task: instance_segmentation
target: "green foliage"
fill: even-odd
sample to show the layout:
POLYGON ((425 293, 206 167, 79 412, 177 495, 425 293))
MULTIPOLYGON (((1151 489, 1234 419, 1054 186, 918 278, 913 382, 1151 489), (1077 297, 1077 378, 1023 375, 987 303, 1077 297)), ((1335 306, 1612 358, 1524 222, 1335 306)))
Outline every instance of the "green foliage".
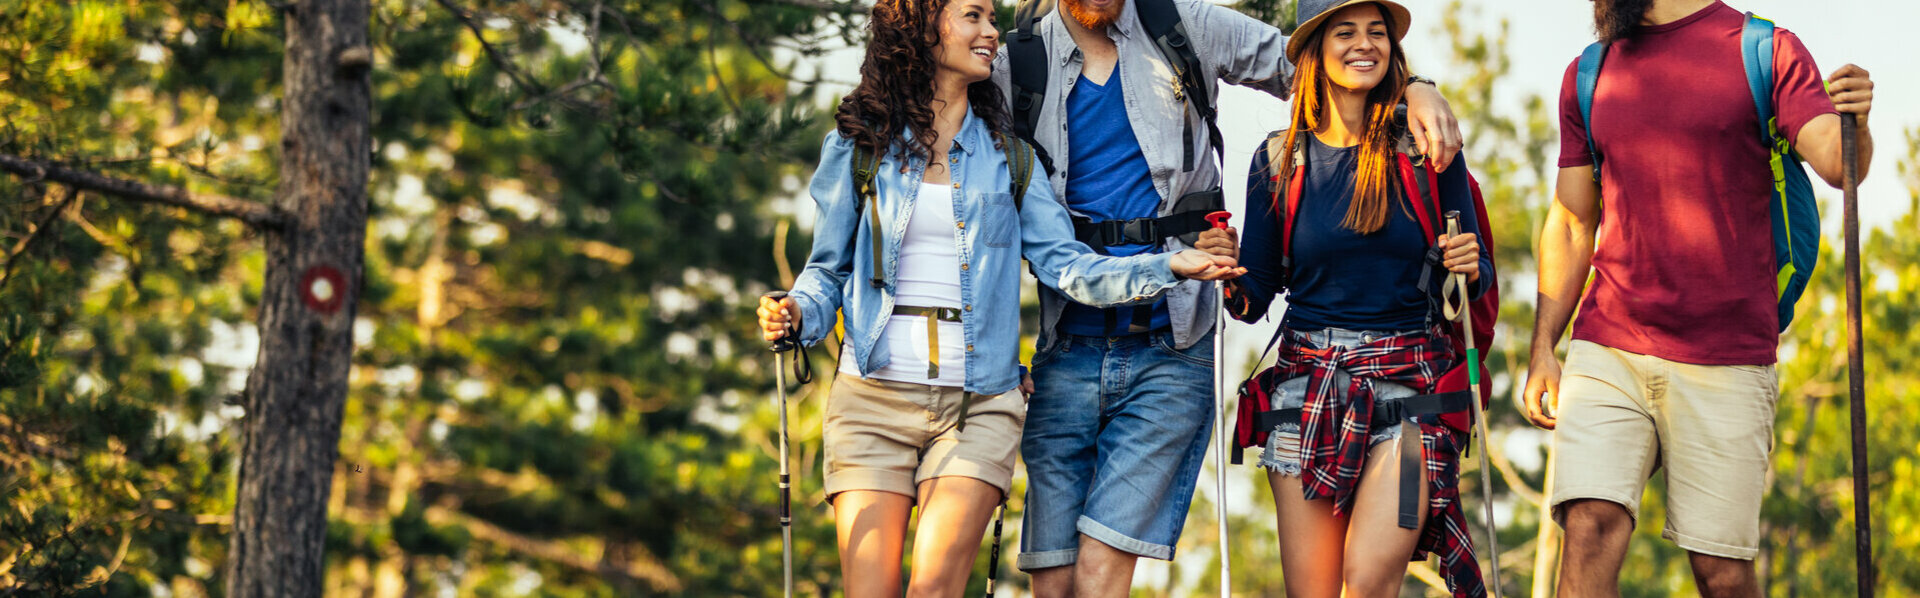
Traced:
MULTIPOLYGON (((490 3, 389 0, 375 4, 376 154, 365 285, 341 456, 330 502, 329 593, 445 588, 473 594, 760 595, 777 592, 780 572, 771 414, 759 399, 772 390, 766 362, 746 324, 755 295, 780 284, 773 260, 775 222, 803 208, 790 197, 825 132, 809 83, 791 78, 793 66, 842 34, 853 8, 748 0, 490 3)), ((0 196, 18 199, 0 217, 13 274, 0 290, 6 346, 0 352, 0 482, 10 499, 0 518, 0 586, 55 593, 103 586, 114 594, 219 593, 232 498, 237 402, 253 352, 262 253, 240 225, 167 209, 3 177, 0 196)), ((0 8, 0 151, 73 164, 129 178, 264 201, 274 181, 281 21, 272 3, 26 3, 0 8)), ((825 517, 805 516, 798 533, 808 583, 832 585, 832 530, 825 517)), ((817 491, 817 454, 798 452, 802 490, 817 491)), ((818 430, 816 401, 803 403, 796 430, 818 430)), ((803 253, 806 238, 789 234, 789 254, 803 253)))

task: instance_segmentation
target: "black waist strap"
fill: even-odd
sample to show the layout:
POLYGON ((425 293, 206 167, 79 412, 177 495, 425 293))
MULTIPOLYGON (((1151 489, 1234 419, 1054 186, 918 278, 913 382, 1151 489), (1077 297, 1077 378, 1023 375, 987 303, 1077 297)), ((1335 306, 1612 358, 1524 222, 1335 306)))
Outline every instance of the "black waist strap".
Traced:
MULTIPOLYGON (((1471 393, 1465 391, 1418 395, 1377 404, 1368 429, 1381 429, 1396 425, 1405 419, 1465 411, 1471 408, 1471 393)), ((1255 417, 1255 430, 1270 431, 1276 426, 1287 423, 1297 424, 1301 422, 1302 408, 1288 408, 1259 413, 1255 417)))
POLYGON ((1166 238, 1204 231, 1211 226, 1205 219, 1205 212, 1194 211, 1173 214, 1155 218, 1142 218, 1094 222, 1089 219, 1078 217, 1073 218, 1076 239, 1094 248, 1119 245, 1157 244, 1166 238))

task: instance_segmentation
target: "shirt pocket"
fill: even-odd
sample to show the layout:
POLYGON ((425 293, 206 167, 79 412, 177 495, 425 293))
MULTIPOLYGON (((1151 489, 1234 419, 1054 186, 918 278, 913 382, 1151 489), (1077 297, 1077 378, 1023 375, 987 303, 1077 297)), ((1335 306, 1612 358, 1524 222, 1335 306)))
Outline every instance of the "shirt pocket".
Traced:
POLYGON ((980 233, 980 241, 990 248, 1009 248, 1018 235, 1018 215, 1011 194, 1006 192, 987 192, 979 194, 983 208, 984 225, 980 233))

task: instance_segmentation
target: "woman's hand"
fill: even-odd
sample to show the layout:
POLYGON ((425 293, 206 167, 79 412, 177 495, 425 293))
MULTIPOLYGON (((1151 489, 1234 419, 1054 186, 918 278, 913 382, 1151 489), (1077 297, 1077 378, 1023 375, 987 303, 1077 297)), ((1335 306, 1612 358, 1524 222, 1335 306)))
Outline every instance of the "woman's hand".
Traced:
POLYGON ((1236 258, 1213 254, 1203 251, 1191 249, 1178 252, 1172 256, 1170 264, 1175 275, 1182 278, 1201 280, 1227 280, 1246 274, 1246 268, 1238 267, 1236 258))
POLYGON ((766 297, 761 297, 757 313, 764 340, 771 342, 788 336, 800 327, 800 311, 792 295, 776 301, 766 297))
POLYGON ((1194 248, 1215 255, 1237 259, 1238 255, 1237 233, 1236 229, 1230 227, 1214 228, 1202 232, 1196 242, 1194 248))
POLYGON ((1469 282, 1477 282, 1479 277, 1480 248, 1475 233, 1464 233, 1457 235, 1442 235, 1437 242, 1443 251, 1443 264, 1450 272, 1466 274, 1469 282))

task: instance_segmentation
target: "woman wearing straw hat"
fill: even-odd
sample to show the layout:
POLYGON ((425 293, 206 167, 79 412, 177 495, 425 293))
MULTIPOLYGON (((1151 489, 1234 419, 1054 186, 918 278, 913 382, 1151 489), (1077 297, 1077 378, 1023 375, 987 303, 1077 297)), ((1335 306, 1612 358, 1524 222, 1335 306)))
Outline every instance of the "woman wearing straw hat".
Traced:
POLYGON ((1274 383, 1262 457, 1276 505, 1284 577, 1289 597, 1397 596, 1410 559, 1440 554, 1443 574, 1456 597, 1485 594, 1458 500, 1458 452, 1466 438, 1439 422, 1436 407, 1419 407, 1436 378, 1460 358, 1439 329, 1431 293, 1422 288, 1422 273, 1438 280, 1425 255, 1437 245, 1445 270, 1467 275, 1475 297, 1486 289, 1480 271, 1491 271, 1490 256, 1479 246, 1468 172, 1457 155, 1451 164, 1435 164, 1440 209, 1465 213, 1463 234, 1433 240, 1418 219, 1436 210, 1411 203, 1396 155, 1406 147, 1393 115, 1410 80, 1400 41, 1410 27, 1407 8, 1386 0, 1301 0, 1301 23, 1286 48, 1297 69, 1290 126, 1271 135, 1255 153, 1248 186, 1246 233, 1241 255, 1249 274, 1229 283, 1228 309, 1238 320, 1253 321, 1264 315, 1275 293, 1288 291, 1288 308, 1279 333, 1278 365, 1259 378, 1274 383))

